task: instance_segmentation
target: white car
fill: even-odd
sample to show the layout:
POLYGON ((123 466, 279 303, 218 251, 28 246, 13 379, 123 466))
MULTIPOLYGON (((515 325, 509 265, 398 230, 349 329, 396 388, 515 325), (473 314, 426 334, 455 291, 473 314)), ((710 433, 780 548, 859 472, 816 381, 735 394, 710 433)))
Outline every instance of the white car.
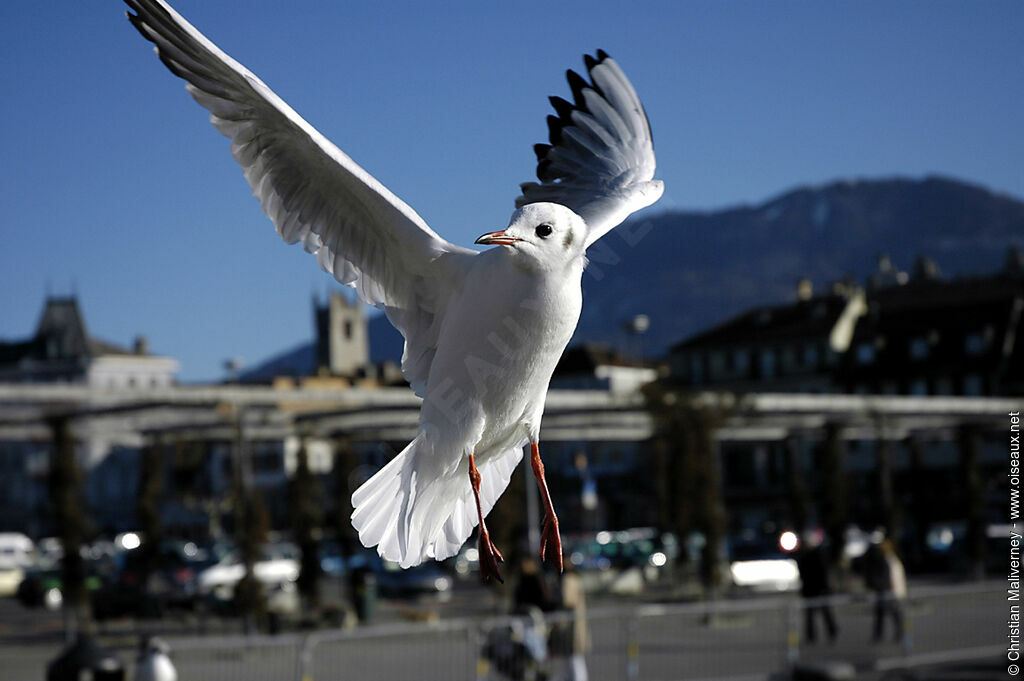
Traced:
POLYGON ((33 562, 33 553, 35 546, 32 540, 24 534, 13 532, 0 533, 0 568, 12 569, 17 568, 23 569, 31 566, 33 562))
POLYGON ((752 560, 734 561, 730 564, 730 575, 733 583, 736 587, 753 591, 785 592, 798 590, 800 586, 799 570, 795 560, 786 558, 765 558, 752 560))
POLYGON ((24 569, 11 565, 0 565, 0 597, 11 596, 15 594, 25 575, 24 569))
MULTIPOLYGON (((254 577, 264 585, 271 586, 295 582, 298 578, 300 570, 298 549, 292 544, 285 542, 271 543, 263 547, 261 556, 253 565, 254 577)), ((236 550, 230 553, 217 563, 201 571, 198 576, 198 589, 201 594, 215 593, 219 597, 230 598, 236 585, 244 577, 245 569, 240 553, 236 550)))
POLYGON ((758 592, 782 592, 795 591, 800 588, 799 568, 792 552, 798 547, 798 540, 792 532, 785 532, 778 537, 763 536, 747 533, 736 538, 729 544, 730 566, 730 576, 733 586, 743 591, 758 592))
POLYGON ((24 576, 24 570, 32 565, 32 556, 34 549, 34 545, 31 539, 22 533, 0 533, 0 596, 9 596, 15 593, 24 576))

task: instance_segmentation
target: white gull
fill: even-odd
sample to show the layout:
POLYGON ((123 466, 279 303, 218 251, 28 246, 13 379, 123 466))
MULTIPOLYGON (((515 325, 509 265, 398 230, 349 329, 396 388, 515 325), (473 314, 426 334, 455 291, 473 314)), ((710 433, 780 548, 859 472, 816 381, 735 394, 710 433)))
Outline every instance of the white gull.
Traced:
POLYGON ((381 309, 406 339, 401 367, 414 392, 424 399, 415 440, 352 495, 352 521, 363 544, 405 567, 455 554, 478 524, 482 575, 500 577, 501 555, 490 539, 484 519, 506 487, 527 443, 545 508, 541 555, 562 566, 561 540, 537 445, 550 377, 577 324, 581 308, 581 280, 587 248, 632 213, 655 202, 663 192, 662 182, 653 179, 655 164, 649 122, 634 89, 618 65, 602 51, 584 58, 590 80, 568 71, 573 101, 550 97, 557 115, 548 117, 550 144, 536 144, 538 182, 524 183, 508 228, 482 236, 475 243, 502 247, 478 252, 451 244, 434 232, 415 212, 310 125, 254 75, 211 42, 162 0, 127 0, 129 18, 172 72, 186 80, 189 93, 208 111, 213 125, 231 140, 231 152, 283 240, 302 244, 337 281, 355 288, 362 300, 381 309))

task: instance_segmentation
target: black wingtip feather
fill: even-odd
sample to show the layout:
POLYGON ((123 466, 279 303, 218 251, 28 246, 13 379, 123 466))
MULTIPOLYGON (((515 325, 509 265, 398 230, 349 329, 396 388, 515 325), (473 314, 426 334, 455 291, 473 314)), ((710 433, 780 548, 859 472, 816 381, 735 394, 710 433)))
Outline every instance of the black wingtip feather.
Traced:
POLYGON ((583 89, 590 87, 584 79, 578 74, 571 70, 567 70, 566 77, 574 98, 575 106, 583 110, 586 110, 585 100, 582 94, 583 89))
POLYGON ((549 101, 557 113, 559 118, 566 122, 571 122, 571 114, 574 108, 573 104, 562 98, 555 96, 549 97, 549 101))
POLYGON ((147 41, 149 38, 146 34, 142 26, 142 20, 138 14, 134 14, 130 11, 126 11, 125 15, 135 28, 147 41))
POLYGON ((546 117, 549 133, 549 141, 551 145, 556 145, 561 141, 562 137, 561 138, 562 123, 560 119, 554 116, 550 115, 546 117))
MULTIPOLYGON (((550 157, 553 147, 557 148, 563 141, 563 129, 575 125, 571 115, 575 111, 590 112, 583 94, 586 89, 592 89, 600 98, 605 96, 600 87, 594 82, 589 82, 578 73, 570 69, 565 72, 574 102, 552 95, 549 100, 557 115, 549 115, 546 120, 549 131, 549 144, 535 144, 533 149, 537 158, 536 175, 542 185, 530 182, 520 185, 523 193, 516 205, 519 206, 536 199, 527 199, 526 195, 540 186, 553 184, 573 176, 566 168, 553 165, 555 160, 550 157)), ((593 81, 592 70, 610 57, 603 49, 597 49, 595 57, 588 54, 583 57, 587 70, 587 74, 593 81)))
POLYGON ((603 97, 604 94, 600 87, 594 81, 591 71, 596 66, 602 61, 601 54, 603 54, 602 50, 598 50, 598 57, 595 58, 588 54, 584 54, 584 60, 588 75, 591 76, 591 83, 587 85, 603 97))

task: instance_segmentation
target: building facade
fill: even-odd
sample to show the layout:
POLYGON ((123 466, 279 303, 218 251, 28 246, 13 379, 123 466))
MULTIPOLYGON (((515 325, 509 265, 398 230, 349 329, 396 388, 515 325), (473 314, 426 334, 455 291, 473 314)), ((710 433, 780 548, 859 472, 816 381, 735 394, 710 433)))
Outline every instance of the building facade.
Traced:
POLYGON ((848 284, 837 284, 828 294, 816 296, 807 291, 794 303, 753 309, 675 345, 670 352, 670 370, 675 383, 697 389, 767 392, 990 396, 1024 395, 1024 274, 1011 257, 1003 271, 984 277, 944 279, 923 260, 911 276, 895 276, 888 270, 873 278, 865 289, 848 284))
MULTIPOLYGON (((85 386, 99 390, 144 395, 151 391, 172 388, 179 365, 175 358, 151 354, 145 337, 136 337, 131 350, 94 337, 89 333, 77 297, 47 297, 34 334, 26 339, 0 342, 0 384, 52 384, 68 386, 85 386)), ((43 428, 25 427, 17 436, 0 437, 0 527, 20 529, 36 536, 48 528, 48 505, 47 482, 50 452, 49 433, 43 428)), ((98 511, 100 525, 115 524, 121 518, 126 504, 134 508, 135 486, 138 476, 138 450, 143 441, 141 434, 98 427, 84 427, 79 431, 76 443, 76 458, 85 473, 85 500, 98 511)))

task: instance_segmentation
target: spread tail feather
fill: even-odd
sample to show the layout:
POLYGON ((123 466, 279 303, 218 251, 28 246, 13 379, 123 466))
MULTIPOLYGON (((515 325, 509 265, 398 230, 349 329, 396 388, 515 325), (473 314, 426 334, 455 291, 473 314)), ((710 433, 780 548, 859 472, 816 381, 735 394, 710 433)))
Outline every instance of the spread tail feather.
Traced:
MULTIPOLYGON (((478 523, 477 512, 468 474, 468 461, 464 458, 458 465, 436 476, 423 475, 421 481, 416 460, 424 455, 433 458, 430 444, 421 433, 404 450, 352 494, 353 511, 351 519, 362 544, 367 547, 377 546, 377 551, 383 558, 398 563, 404 568, 416 565, 427 559, 443 560, 456 554, 478 523)), ((515 448, 477 462, 481 477, 480 497, 483 514, 487 515, 507 485, 522 455, 522 448, 515 448)))

